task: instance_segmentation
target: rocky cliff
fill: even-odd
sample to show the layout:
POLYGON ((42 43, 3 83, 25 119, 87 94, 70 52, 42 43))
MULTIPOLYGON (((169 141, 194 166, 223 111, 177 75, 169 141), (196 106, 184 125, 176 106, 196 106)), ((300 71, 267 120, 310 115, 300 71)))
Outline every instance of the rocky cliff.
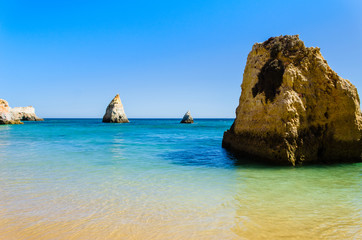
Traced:
POLYGON ((22 121, 43 121, 43 119, 37 117, 35 113, 35 109, 31 106, 27 107, 17 107, 13 108, 9 107, 8 103, 6 100, 0 99, 0 124, 22 124, 21 120, 22 121))
POLYGON ((224 133, 223 146, 239 154, 250 155, 273 163, 297 165, 308 163, 323 163, 352 161, 357 162, 361 161, 362 155, 362 117, 360 107, 360 102, 356 88, 347 80, 340 77, 328 66, 327 62, 322 56, 318 47, 306 47, 296 34, 295 36, 287 36, 273 37, 262 43, 255 44, 248 56, 241 87, 242 91, 236 111, 236 118, 231 128, 224 133))
POLYGON ((187 112, 186 112, 183 118, 180 123, 187 123, 191 124, 189 123, 194 123, 194 121, 191 115, 190 111, 189 111, 187 112))
POLYGON ((103 122, 114 123, 128 123, 129 121, 124 111, 123 105, 120 98, 119 94, 117 94, 110 103, 107 107, 106 112, 103 118, 103 122))

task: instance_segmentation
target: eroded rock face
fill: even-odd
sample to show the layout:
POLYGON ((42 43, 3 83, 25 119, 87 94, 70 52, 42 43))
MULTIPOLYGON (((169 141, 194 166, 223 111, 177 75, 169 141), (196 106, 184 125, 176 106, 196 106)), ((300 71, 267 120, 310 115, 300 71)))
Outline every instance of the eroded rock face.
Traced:
POLYGON ((188 124, 194 123, 194 121, 191 115, 190 111, 186 112, 183 118, 180 123, 190 123, 188 124))
POLYGON ((128 123, 129 121, 124 111, 123 105, 119 96, 119 94, 117 94, 107 107, 106 112, 103 118, 103 122, 114 123, 128 123))
POLYGON ((22 124, 21 120, 22 121, 43 121, 43 119, 37 117, 35 113, 35 109, 31 106, 27 107, 20 107, 10 108, 6 100, 0 99, 0 124, 22 124))
POLYGON ((306 48, 301 40, 296 36, 282 36, 269 39, 263 43, 254 45, 248 56, 243 78, 242 91, 236 113, 236 118, 231 128, 224 133, 223 146, 235 152, 254 156, 275 163, 297 165, 306 163, 355 162, 360 162, 362 157, 362 118, 357 90, 349 81, 340 77, 328 66, 327 62, 322 56, 319 48, 310 47, 306 48))
POLYGON ((2 99, 0 99, 0 119, 4 121, 8 121, 12 120, 12 116, 10 112, 10 108, 7 101, 2 99))
POLYGON ((43 121, 43 119, 36 116, 34 107, 30 106, 26 107, 15 107, 11 109, 11 113, 12 113, 15 119, 18 119, 22 121, 43 121))

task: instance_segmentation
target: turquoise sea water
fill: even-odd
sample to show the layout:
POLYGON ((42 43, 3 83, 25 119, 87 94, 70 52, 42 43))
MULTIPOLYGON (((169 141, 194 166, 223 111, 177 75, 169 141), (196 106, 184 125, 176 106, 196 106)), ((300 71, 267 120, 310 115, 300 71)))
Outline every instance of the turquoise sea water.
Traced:
POLYGON ((307 239, 362 239, 361 220, 361 164, 345 164, 341 165, 293 167, 274 167, 237 160, 221 147, 223 132, 231 126, 233 119, 196 119, 194 124, 179 124, 180 119, 132 119, 130 124, 107 124, 98 119, 47 119, 43 122, 27 122, 23 125, 0 126, 0 239, 307 239))

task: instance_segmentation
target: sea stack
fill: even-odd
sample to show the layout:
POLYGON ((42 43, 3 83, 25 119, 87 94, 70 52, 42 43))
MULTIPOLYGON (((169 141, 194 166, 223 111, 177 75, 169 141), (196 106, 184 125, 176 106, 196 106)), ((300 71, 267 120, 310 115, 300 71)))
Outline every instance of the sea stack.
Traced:
POLYGON ((34 107, 30 106, 26 107, 15 107, 11 109, 12 115, 13 113, 14 118, 18 119, 22 121, 44 121, 43 119, 36 116, 34 107))
POLYGON ((129 121, 124 111, 124 110, 119 94, 117 94, 110 103, 107 108, 106 111, 105 115, 103 117, 103 122, 112 123, 129 123, 129 121))
POLYGON ((180 123, 186 123, 190 124, 195 122, 194 121, 191 115, 190 111, 187 111, 184 116, 180 123))
POLYGON ((248 56, 241 87, 242 91, 236 111, 236 118, 231 128, 224 133, 222 146, 240 155, 246 155, 267 161, 271 163, 289 165, 299 165, 310 163, 361 162, 362 154, 362 117, 359 98, 356 87, 347 80, 340 77, 330 68, 317 47, 306 47, 297 35, 273 37, 262 43, 255 43, 248 56))
POLYGON ((24 124, 20 121, 43 121, 43 119, 39 118, 36 116, 34 107, 31 106, 27 107, 17 107, 13 108, 9 107, 8 103, 5 99, 0 99, 0 124, 24 124))

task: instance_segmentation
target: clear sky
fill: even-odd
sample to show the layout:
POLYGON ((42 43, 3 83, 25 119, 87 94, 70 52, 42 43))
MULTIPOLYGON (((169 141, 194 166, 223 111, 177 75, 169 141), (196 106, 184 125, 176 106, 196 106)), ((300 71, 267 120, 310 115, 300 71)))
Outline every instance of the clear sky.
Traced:
POLYGON ((331 67, 342 77, 348 79, 362 92, 362 0, 297 1, 259 0, 241 1, 226 0, 140 1, 33 1, 0 0, 0 98, 6 99, 12 107, 32 105, 40 117, 102 117, 108 104, 115 95, 119 92, 128 117, 181 117, 188 109, 196 117, 234 117, 241 90, 242 75, 248 54, 254 42, 262 42, 270 37, 288 34, 298 34, 307 46, 318 46, 331 67))

